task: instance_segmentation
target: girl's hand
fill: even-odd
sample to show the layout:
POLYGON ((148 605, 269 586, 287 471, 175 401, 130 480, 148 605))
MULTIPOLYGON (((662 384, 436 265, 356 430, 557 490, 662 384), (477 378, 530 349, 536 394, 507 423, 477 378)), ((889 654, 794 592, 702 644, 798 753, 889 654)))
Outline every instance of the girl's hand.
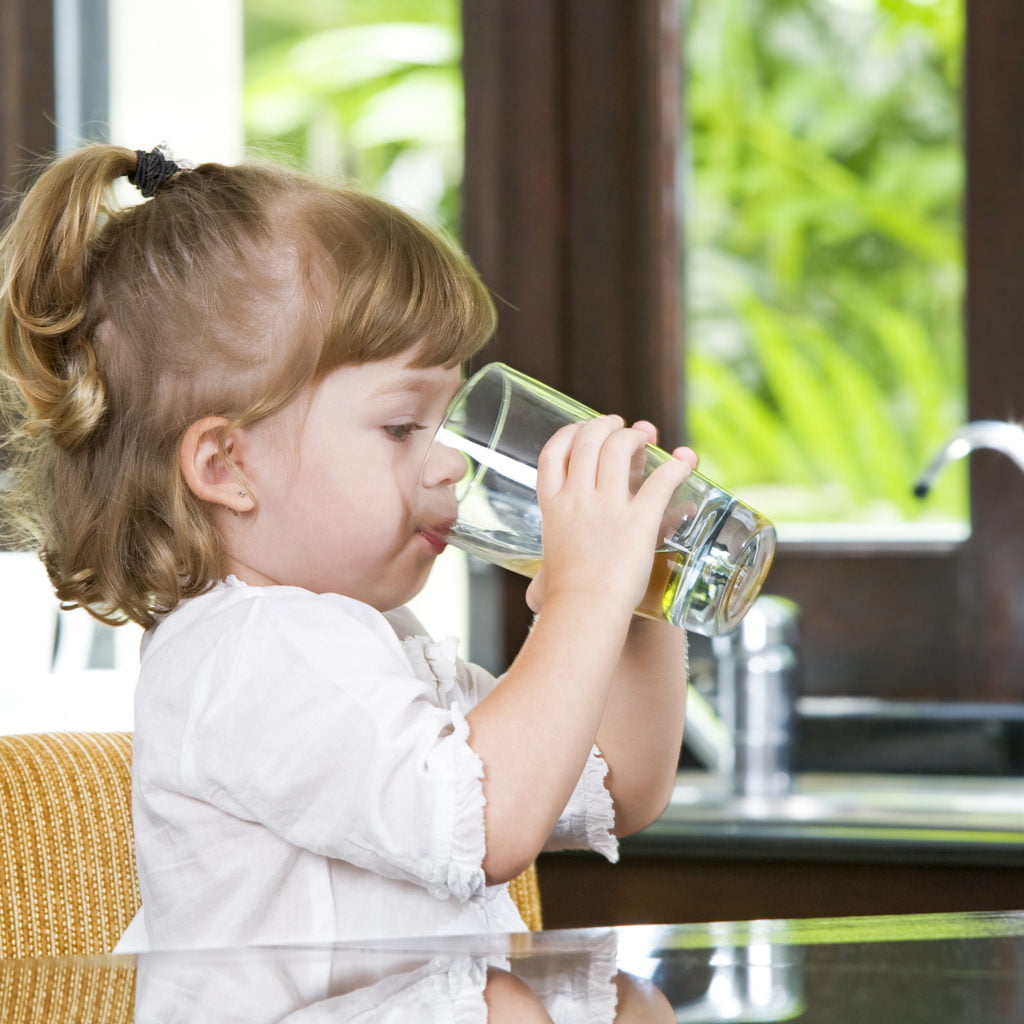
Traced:
MULTIPOLYGON (((692 448, 681 446, 672 450, 673 457, 689 464, 692 469, 696 469, 698 462, 698 457, 692 448)), ((658 440, 658 431, 655 425, 644 419, 633 424, 633 429, 639 430, 646 435, 648 444, 656 445, 658 440)))
POLYGON ((647 587, 662 516, 674 492, 696 465, 696 455, 688 448, 675 449, 674 458, 660 466, 641 482, 646 444, 655 442, 658 434, 652 424, 642 420, 629 429, 619 416, 607 416, 562 428, 548 441, 539 459, 537 492, 543 519, 544 566, 527 591, 527 602, 534 612, 556 598, 580 602, 610 601, 629 614, 640 602, 647 587))

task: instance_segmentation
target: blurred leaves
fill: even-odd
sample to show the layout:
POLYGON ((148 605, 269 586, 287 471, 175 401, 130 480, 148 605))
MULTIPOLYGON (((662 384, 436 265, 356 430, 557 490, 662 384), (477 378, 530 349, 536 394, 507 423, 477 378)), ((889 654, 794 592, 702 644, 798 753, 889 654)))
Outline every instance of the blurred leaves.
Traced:
MULTIPOLYGON (((686 196, 688 418, 703 469, 780 521, 896 521, 919 517, 959 519, 967 515, 963 478, 950 473, 923 506, 910 497, 911 484, 932 453, 964 416, 961 306, 963 298, 960 84, 964 0, 689 0, 685 3, 687 136, 685 148, 686 196)), ((324 180, 354 179, 457 230, 462 151, 459 3, 455 0, 246 0, 246 129, 252 149, 309 169, 324 180)))
POLYGON ((246 135, 252 150, 306 168, 322 180, 355 181, 456 229, 462 158, 462 102, 458 0, 245 0, 246 63, 245 80, 246 135))
POLYGON ((690 0, 687 19, 687 142, 688 411, 693 443, 702 453, 703 469, 754 501, 778 521, 896 521, 923 516, 953 519, 965 516, 964 489, 943 488, 924 506, 910 497, 912 483, 930 456, 963 417, 961 212, 963 179, 960 133, 961 0, 690 0))

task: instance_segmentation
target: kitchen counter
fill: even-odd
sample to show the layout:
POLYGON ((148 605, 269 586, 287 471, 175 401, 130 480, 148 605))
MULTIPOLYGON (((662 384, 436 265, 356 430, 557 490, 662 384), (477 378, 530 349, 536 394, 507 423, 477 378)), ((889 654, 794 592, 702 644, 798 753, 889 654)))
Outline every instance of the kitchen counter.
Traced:
POLYGON ((701 772, 680 772, 669 807, 650 828, 622 842, 629 855, 665 855, 685 849, 687 855, 774 856, 816 860, 827 859, 966 864, 982 866, 1024 866, 1024 779, 1006 778, 816 773, 797 774, 790 791, 778 797, 739 797, 726 794, 722 780, 701 772))
POLYGON ((621 861, 614 866, 591 854, 560 853, 542 856, 539 871, 546 921, 557 927, 749 918, 793 918, 873 914, 952 912, 1024 907, 1024 780, 1016 778, 800 773, 788 794, 772 798, 728 796, 722 780, 706 772, 680 772, 670 806, 649 829, 621 841, 621 861))

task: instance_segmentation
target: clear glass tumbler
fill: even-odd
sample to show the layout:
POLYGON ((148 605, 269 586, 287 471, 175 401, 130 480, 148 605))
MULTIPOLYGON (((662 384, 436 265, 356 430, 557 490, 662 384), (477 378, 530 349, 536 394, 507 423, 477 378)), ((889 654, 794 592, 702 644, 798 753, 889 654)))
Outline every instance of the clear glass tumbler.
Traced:
MULTIPOLYGON (((442 539, 489 562, 532 578, 542 565, 541 514, 536 498, 537 460, 547 440, 565 424, 596 417, 598 413, 551 388, 503 364, 491 362, 466 382, 454 399, 433 441, 461 454, 467 468, 454 487, 456 518, 444 524, 442 539)), ((776 540, 773 525, 763 516, 695 471, 677 488, 663 518, 662 540, 653 556, 650 584, 637 612, 709 636, 727 633, 736 627, 760 591, 774 555, 776 540)), ((637 474, 638 481, 672 455, 649 444, 637 474)), ((420 523, 437 533, 437 522, 424 513, 420 523)))

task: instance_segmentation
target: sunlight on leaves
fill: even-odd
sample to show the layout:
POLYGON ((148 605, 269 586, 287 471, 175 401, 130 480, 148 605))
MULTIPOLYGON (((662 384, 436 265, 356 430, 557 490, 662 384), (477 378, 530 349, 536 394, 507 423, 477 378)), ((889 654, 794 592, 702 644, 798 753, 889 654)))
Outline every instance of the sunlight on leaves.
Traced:
POLYGON ((960 64, 963 24, 962 0, 789 0, 691 0, 687 7, 687 328, 688 420, 704 468, 780 522, 899 522, 917 519, 960 521, 967 516, 963 477, 923 505, 911 496, 912 483, 932 453, 965 417, 962 335, 963 265, 961 227, 963 168, 960 137, 960 64))

